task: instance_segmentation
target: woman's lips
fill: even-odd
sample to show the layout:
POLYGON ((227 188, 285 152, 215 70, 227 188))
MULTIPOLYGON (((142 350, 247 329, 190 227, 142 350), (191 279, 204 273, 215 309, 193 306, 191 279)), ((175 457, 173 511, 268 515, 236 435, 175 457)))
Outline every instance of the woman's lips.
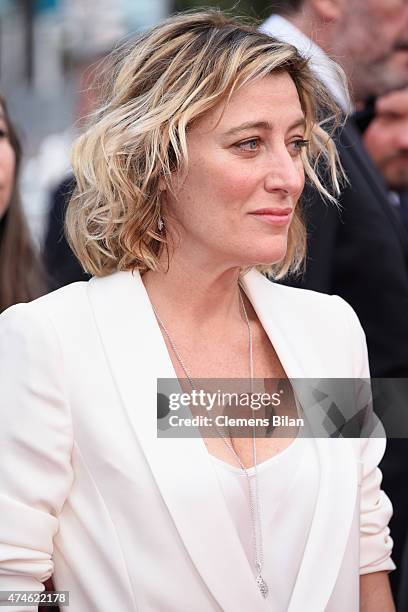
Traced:
POLYGON ((260 220, 270 224, 282 226, 288 224, 291 220, 292 208, 288 208, 276 209, 260 209, 249 214, 259 219, 260 220))

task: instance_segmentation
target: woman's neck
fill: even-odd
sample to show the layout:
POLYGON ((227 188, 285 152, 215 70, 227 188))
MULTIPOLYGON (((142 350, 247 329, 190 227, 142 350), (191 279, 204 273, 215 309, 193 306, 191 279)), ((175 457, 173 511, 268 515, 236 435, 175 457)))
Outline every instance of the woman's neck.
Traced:
POLYGON ((193 324, 196 329, 204 328, 208 325, 218 324, 222 325, 223 321, 230 321, 241 317, 238 284, 240 269, 236 267, 227 268, 205 266, 197 267, 187 261, 177 262, 176 266, 172 260, 168 271, 164 272, 160 271, 156 272, 150 271, 143 274, 142 279, 150 299, 163 318, 167 320, 180 319, 180 314, 186 323, 193 324))

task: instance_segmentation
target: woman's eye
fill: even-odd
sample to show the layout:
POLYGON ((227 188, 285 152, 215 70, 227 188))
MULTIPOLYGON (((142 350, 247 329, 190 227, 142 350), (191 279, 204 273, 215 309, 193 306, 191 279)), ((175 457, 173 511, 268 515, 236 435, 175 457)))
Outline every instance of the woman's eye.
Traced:
POLYGON ((309 145, 309 140, 301 139, 296 139, 289 144, 292 148, 292 149, 295 154, 299 154, 303 148, 307 147, 308 143, 309 145))
POLYGON ((5 129, 1 128, 0 129, 0 139, 6 138, 8 137, 8 133, 5 129))
POLYGON ((259 139, 257 138, 253 138, 248 140, 241 142, 236 145, 235 146, 242 151, 247 151, 251 152, 257 150, 259 145, 259 139))

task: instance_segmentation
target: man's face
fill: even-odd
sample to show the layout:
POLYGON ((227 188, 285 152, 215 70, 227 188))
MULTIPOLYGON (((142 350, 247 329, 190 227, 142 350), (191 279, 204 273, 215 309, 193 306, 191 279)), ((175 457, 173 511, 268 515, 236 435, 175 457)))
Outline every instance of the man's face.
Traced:
POLYGON ((408 89, 387 94, 384 99, 379 101, 377 116, 369 126, 363 136, 365 145, 369 153, 390 189, 397 191, 402 191, 408 189, 408 89))
POLYGON ((370 95, 378 95, 390 90, 408 84, 408 0, 343 0, 341 13, 333 39, 333 55, 343 64, 351 82, 352 90, 352 95, 356 101, 362 101, 370 95))

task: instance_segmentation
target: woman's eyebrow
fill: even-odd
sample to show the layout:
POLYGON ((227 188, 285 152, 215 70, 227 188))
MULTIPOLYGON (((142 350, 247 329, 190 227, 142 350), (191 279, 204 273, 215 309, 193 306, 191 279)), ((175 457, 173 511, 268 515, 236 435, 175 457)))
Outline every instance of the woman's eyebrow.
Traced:
MULTIPOLYGON (((272 130, 272 125, 267 121, 258 121, 254 122, 246 122, 238 126, 232 128, 226 131, 225 135, 229 136, 245 130, 250 129, 256 128, 261 129, 272 130)), ((306 128, 306 121, 304 116, 302 116, 297 119, 288 127, 288 131, 298 127, 306 128)))
POLYGON ((230 129, 225 132, 225 135, 231 135, 236 133, 242 131, 249 129, 256 128, 271 130, 272 128, 271 124, 269 122, 265 121, 258 121, 256 122, 246 122, 238 126, 234 127, 230 129))
POLYGON ((306 120, 304 116, 302 116, 298 118, 300 119, 295 120, 295 122, 289 126, 288 130, 291 130, 295 128, 301 127, 304 129, 306 129, 307 125, 306 120))

